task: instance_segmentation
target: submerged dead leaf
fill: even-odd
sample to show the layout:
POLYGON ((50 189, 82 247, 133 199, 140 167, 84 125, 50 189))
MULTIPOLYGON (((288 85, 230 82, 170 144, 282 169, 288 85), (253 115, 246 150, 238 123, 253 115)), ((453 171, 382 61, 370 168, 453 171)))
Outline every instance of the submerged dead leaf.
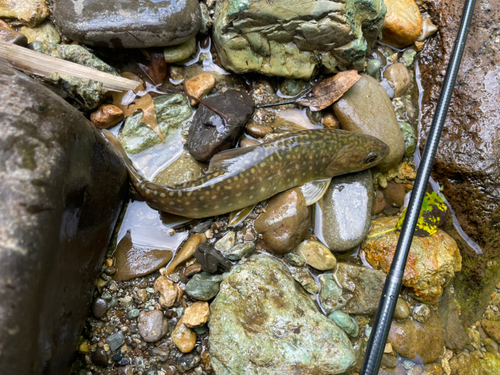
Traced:
POLYGON ((149 74, 155 85, 161 84, 165 80, 167 73, 167 66, 164 55, 163 48, 151 49, 149 55, 150 55, 150 59, 149 74))
POLYGON ((325 109, 336 101, 351 87, 361 78, 356 70, 351 70, 349 71, 341 72, 331 77, 326 78, 317 84, 311 91, 312 96, 300 99, 297 103, 305 106, 309 106, 312 111, 319 111, 325 109))

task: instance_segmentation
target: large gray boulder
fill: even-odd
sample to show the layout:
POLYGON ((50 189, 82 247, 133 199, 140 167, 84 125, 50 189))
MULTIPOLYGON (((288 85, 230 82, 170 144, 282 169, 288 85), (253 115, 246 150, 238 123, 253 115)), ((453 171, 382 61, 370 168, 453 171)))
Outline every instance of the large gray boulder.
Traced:
POLYGON ((346 335, 339 327, 320 312, 314 302, 300 285, 295 282, 289 271, 282 262, 272 257, 261 255, 254 255, 245 264, 235 267, 221 284, 220 291, 211 306, 210 329, 210 357, 216 375, 277 374, 340 374, 345 372, 357 359, 350 341, 346 335))
POLYGON ((264 74, 299 79, 308 79, 322 66, 329 72, 348 69, 363 69, 367 50, 375 43, 380 34, 386 12, 386 8, 382 0, 341 0, 337 1, 325 0, 258 0, 254 1, 242 0, 220 0, 217 4, 214 20, 214 43, 217 49, 221 63, 227 68, 239 73, 256 71, 264 74))
POLYGON ((71 362, 91 299, 97 275, 127 189, 125 167, 86 118, 66 102, 46 88, 21 73, 0 65, 0 225, 0 367, 2 375, 37 374, 68 374, 71 362))

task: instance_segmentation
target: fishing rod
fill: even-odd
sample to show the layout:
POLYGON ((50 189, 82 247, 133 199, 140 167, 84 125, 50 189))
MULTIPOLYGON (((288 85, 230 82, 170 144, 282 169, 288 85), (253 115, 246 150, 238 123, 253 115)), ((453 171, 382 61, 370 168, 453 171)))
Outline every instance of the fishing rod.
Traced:
POLYGON ((416 179, 397 246, 389 272, 387 276, 372 330, 370 335, 361 370, 359 375, 377 375, 379 370, 382 356, 389 332, 402 282, 404 271, 413 237, 414 232, 432 168, 449 105, 463 54, 467 36, 469 31, 476 0, 466 0, 463 11, 461 22, 438 102, 416 179))

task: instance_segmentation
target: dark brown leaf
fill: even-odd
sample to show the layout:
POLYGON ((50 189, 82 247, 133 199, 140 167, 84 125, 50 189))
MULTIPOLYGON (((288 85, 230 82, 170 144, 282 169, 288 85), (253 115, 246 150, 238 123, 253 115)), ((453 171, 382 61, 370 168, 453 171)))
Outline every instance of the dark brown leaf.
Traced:
POLYGON ((159 49, 153 49, 149 50, 150 59, 149 74, 155 85, 163 83, 166 77, 167 73, 167 66, 164 55, 163 48, 159 49))
POLYGON ((351 87, 361 78, 356 70, 351 70, 349 71, 341 72, 331 77, 326 78, 317 84, 311 91, 311 96, 300 99, 297 103, 305 106, 309 106, 312 111, 319 111, 325 109, 336 101, 351 87))

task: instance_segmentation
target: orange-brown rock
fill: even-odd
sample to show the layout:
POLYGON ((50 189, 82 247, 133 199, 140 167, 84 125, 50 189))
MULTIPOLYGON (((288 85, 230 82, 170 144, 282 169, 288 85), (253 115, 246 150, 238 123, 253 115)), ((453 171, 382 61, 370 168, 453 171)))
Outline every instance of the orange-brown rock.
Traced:
POLYGON ((112 127, 116 125, 124 119, 124 112, 119 108, 111 104, 105 104, 100 106, 97 110, 92 113, 90 117, 92 123, 98 128, 103 129, 107 129, 112 127))
MULTIPOLYGON (((186 93, 199 99, 208 94, 215 85, 215 78, 211 74, 207 73, 201 73, 193 77, 188 79, 184 82, 184 86, 186 93)), ((191 99, 191 105, 194 105, 198 103, 198 101, 191 99)))
POLYGON ((381 41, 398 48, 403 48, 415 42, 418 38, 420 34, 422 26, 422 18, 419 10, 414 0, 384 0, 384 2, 387 7, 387 12, 384 25, 382 32, 383 37, 381 41))
MULTIPOLYGON (((436 304, 441 296, 444 288, 454 276, 456 272, 461 270, 461 257, 456 241, 443 231, 438 229, 438 232, 429 237, 418 237, 414 235, 404 274, 403 285, 411 289, 415 298, 425 303, 436 304)), ((398 220, 397 216, 377 219, 372 222, 372 227, 367 238, 360 248, 365 252, 366 260, 375 268, 388 273, 393 259, 399 237, 400 231, 388 231, 395 227, 398 220), (368 238, 378 233, 385 233, 378 236, 368 238)))
POLYGON ((207 323, 210 315, 210 311, 209 307, 208 302, 203 302, 199 301, 194 303, 190 306, 186 308, 182 319, 184 324, 189 328, 194 328, 202 326, 207 323))
POLYGON ((179 350, 184 353, 189 353, 194 349, 196 342, 196 333, 185 325, 182 318, 181 318, 177 324, 174 330, 171 335, 172 340, 179 350))

